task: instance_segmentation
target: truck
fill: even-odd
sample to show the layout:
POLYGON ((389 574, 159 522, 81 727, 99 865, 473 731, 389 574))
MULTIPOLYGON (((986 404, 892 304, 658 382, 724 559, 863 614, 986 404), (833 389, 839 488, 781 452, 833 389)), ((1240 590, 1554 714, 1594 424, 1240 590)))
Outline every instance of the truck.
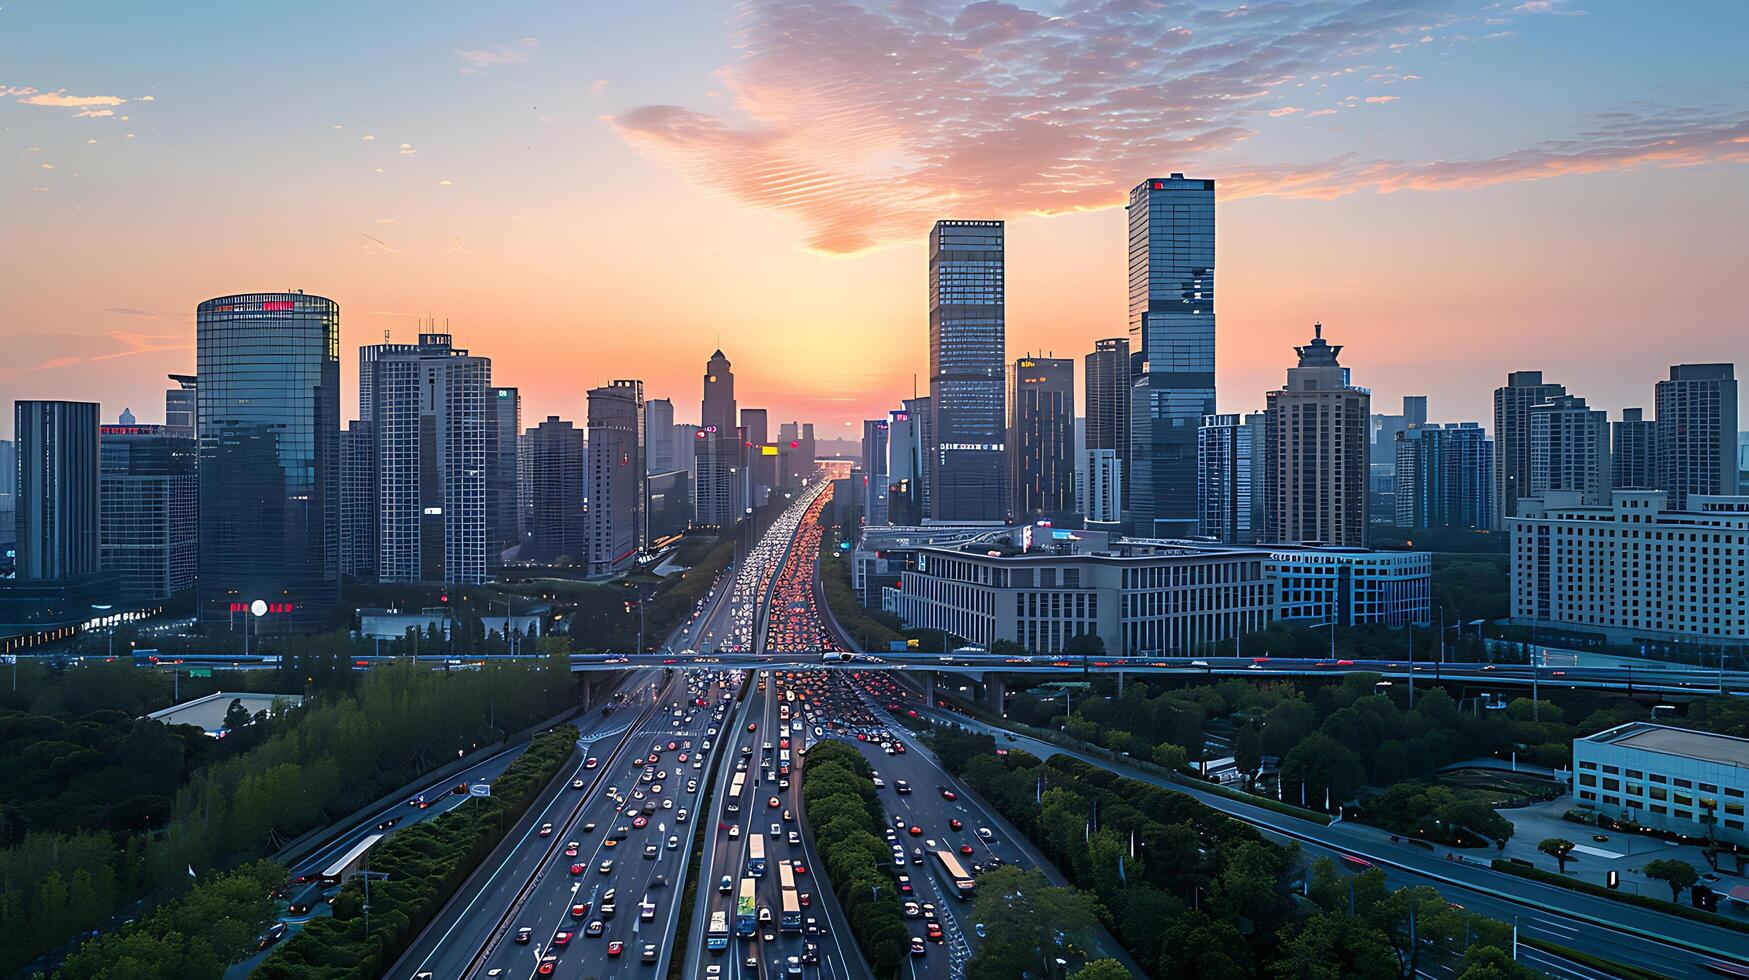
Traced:
POLYGON ((711 912, 707 932, 706 949, 713 953, 720 953, 727 948, 729 940, 728 913, 726 909, 719 909, 711 912))
POLYGON ((756 884, 752 878, 745 878, 741 881, 736 906, 735 929, 737 936, 744 939, 752 938, 757 933, 757 911, 756 884))

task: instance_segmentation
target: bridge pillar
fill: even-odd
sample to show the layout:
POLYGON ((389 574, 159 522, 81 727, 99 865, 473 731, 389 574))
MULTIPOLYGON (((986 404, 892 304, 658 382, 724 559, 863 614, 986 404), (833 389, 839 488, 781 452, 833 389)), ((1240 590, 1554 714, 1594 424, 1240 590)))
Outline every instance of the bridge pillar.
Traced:
POLYGON ((923 695, 926 705, 933 707, 935 704, 935 671, 922 671, 923 677, 923 695))
POLYGON ((985 676, 985 694, 990 708, 1000 714, 1005 709, 1005 682, 1001 675, 994 673, 990 673, 985 676))
POLYGON ((1119 667, 1117 672, 1118 692, 1118 697, 1121 701, 1124 695, 1125 677, 1125 671, 1119 667))

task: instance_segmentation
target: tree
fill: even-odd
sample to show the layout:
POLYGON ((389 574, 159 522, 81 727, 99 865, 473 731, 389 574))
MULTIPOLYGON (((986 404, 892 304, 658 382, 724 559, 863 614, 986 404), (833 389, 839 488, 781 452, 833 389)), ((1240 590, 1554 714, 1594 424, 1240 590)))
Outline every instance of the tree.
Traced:
POLYGON ((1469 948, 1465 956, 1465 969, 1457 980, 1536 980, 1543 975, 1514 962, 1509 954, 1500 948, 1489 945, 1476 945, 1469 948))
POLYGON ((1242 773, 1249 788, 1261 763, 1263 752, 1262 732, 1253 721, 1247 721, 1236 734, 1232 748, 1235 763, 1242 773))
POLYGON ((1183 747, 1169 742, 1162 742, 1154 747, 1151 754, 1152 760, 1155 764, 1172 771, 1177 771, 1185 767, 1188 761, 1188 754, 1183 747))
POLYGON ((966 968, 969 980, 1006 980, 1027 973, 1036 976, 1047 976, 1057 958, 1067 958, 1070 946, 1087 946, 1099 924, 1100 906, 1095 899, 1072 888, 1050 886, 1041 872, 1006 866, 987 873, 980 878, 978 895, 973 908, 974 919, 987 924, 986 939, 966 968))
POLYGON ((1071 980, 1130 980, 1131 974, 1117 959, 1105 958, 1088 962, 1071 975, 1071 980))
POLYGON ((1539 852, 1555 857, 1558 863, 1559 870, 1564 874, 1565 864, 1576 845, 1571 841, 1560 838, 1549 838, 1541 841, 1538 845, 1539 852))
POLYGON ((1306 803, 1319 806, 1323 801, 1312 797, 1327 794, 1332 805, 1348 801, 1365 782, 1366 773, 1356 753, 1330 736, 1319 732, 1308 736, 1292 749, 1283 760, 1281 777, 1286 784, 1299 783, 1306 791, 1306 803))
POLYGON ((1685 861, 1673 859, 1658 859, 1650 862, 1641 869, 1647 877, 1665 883, 1671 888, 1672 902, 1678 901, 1682 890, 1695 884, 1699 879, 1698 870, 1685 861))
POLYGON ((243 705, 239 697, 232 700, 224 716, 223 727, 228 732, 237 731, 250 724, 252 720, 251 714, 243 705))

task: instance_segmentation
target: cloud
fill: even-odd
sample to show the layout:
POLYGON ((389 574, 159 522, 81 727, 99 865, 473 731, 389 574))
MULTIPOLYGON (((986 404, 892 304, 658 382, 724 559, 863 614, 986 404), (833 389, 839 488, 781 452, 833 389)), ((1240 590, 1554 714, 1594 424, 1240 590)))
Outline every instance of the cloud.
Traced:
POLYGON ((1470 160, 1404 162, 1356 158, 1314 163, 1272 146, 1257 126, 1296 89, 1386 70, 1425 72, 1423 65, 1394 64, 1390 46, 1484 28, 1468 0, 1326 0, 1314 4, 1260 3, 1219 11, 1133 0, 981 0, 962 6, 906 0, 744 0, 733 9, 737 58, 712 79, 724 97, 687 105, 643 105, 605 118, 626 143, 693 182, 751 207, 782 212, 801 220, 810 249, 841 254, 921 238, 937 217, 1060 213, 1117 206, 1136 181, 1163 172, 1180 171, 1222 179, 1223 194, 1338 194, 1368 188, 1461 186, 1641 165, 1687 165, 1740 155, 1718 137, 1741 120, 1638 109, 1629 112, 1684 148, 1678 156, 1635 145, 1635 137, 1611 122, 1567 140, 1470 160))
POLYGON ((107 117, 115 115, 112 109, 85 109, 74 114, 74 118, 87 117, 107 117))
POLYGON ((436 183, 440 186, 446 187, 453 186, 453 182, 448 179, 441 179, 436 183))
POLYGON ((125 307, 110 307, 105 311, 114 314, 143 319, 158 319, 161 315, 151 311, 125 307))
POLYGON ((1529 14, 1547 14, 1559 16, 1584 16, 1587 12, 1583 10, 1569 9, 1566 5, 1566 0, 1529 0, 1512 8, 1514 12, 1529 14))
POLYGON ((1288 106, 1271 110, 1267 113, 1271 117, 1282 117, 1298 113, 1303 110, 1297 107, 1288 106))
POLYGON ((374 253, 378 251, 399 254, 400 250, 389 245, 382 240, 373 236, 361 233, 361 237, 368 241, 362 248, 368 253, 374 253))
POLYGON ((373 141, 377 138, 373 135, 368 134, 361 137, 361 141, 373 141))
POLYGON ((1369 96, 1364 101, 1369 104, 1384 104, 1400 100, 1401 96, 1369 96))
POLYGON ((404 143, 399 145, 399 152, 403 155, 411 155, 417 152, 409 143, 404 143))
POLYGON ((0 363, 0 380, 16 381, 27 375, 70 367, 157 353, 192 350, 193 330, 163 334, 116 331, 97 334, 17 334, 0 337, 0 346, 8 351, 8 357, 0 363))
POLYGON ((52 92, 38 92, 16 100, 21 104, 51 107, 88 107, 115 106, 123 104, 127 100, 117 96, 83 96, 67 95, 65 88, 52 92))
POLYGON ((525 37, 512 42, 497 44, 486 48, 471 50, 456 50, 456 54, 464 63, 462 74, 481 74, 492 67, 510 64, 525 63, 533 58, 539 42, 535 37, 525 37))

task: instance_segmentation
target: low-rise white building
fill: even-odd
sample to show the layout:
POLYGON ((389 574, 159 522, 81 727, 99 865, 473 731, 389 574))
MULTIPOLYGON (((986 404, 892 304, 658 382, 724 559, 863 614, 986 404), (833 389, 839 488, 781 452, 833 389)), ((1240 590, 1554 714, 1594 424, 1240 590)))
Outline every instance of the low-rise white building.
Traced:
POLYGON ((1647 828, 1704 839, 1712 832, 1719 841, 1749 844, 1745 826, 1746 795, 1749 791, 1749 740, 1635 721, 1574 741, 1574 794, 1579 805, 1614 819, 1629 820, 1647 828))
POLYGON ((1689 496, 1686 510, 1670 510, 1666 492, 1655 490, 1616 490, 1607 506, 1584 506, 1575 492, 1551 492, 1543 497, 1520 499, 1517 515, 1507 521, 1512 537, 1512 616, 1514 624, 1588 631, 1616 644, 1665 644, 1675 642, 1738 645, 1749 639, 1749 496, 1689 496))
MULTIPOLYGON (((1275 586, 1276 618, 1310 624, 1336 622, 1342 626, 1367 625, 1402 626, 1427 623, 1432 619, 1431 602, 1432 555, 1426 552, 1384 551, 1355 547, 1276 543, 1241 546, 1239 550, 1265 552, 1264 570, 1275 586)), ((1133 548, 1148 546, 1196 546, 1227 550, 1234 547, 1193 541, 1125 539, 1120 544, 1133 548)))

